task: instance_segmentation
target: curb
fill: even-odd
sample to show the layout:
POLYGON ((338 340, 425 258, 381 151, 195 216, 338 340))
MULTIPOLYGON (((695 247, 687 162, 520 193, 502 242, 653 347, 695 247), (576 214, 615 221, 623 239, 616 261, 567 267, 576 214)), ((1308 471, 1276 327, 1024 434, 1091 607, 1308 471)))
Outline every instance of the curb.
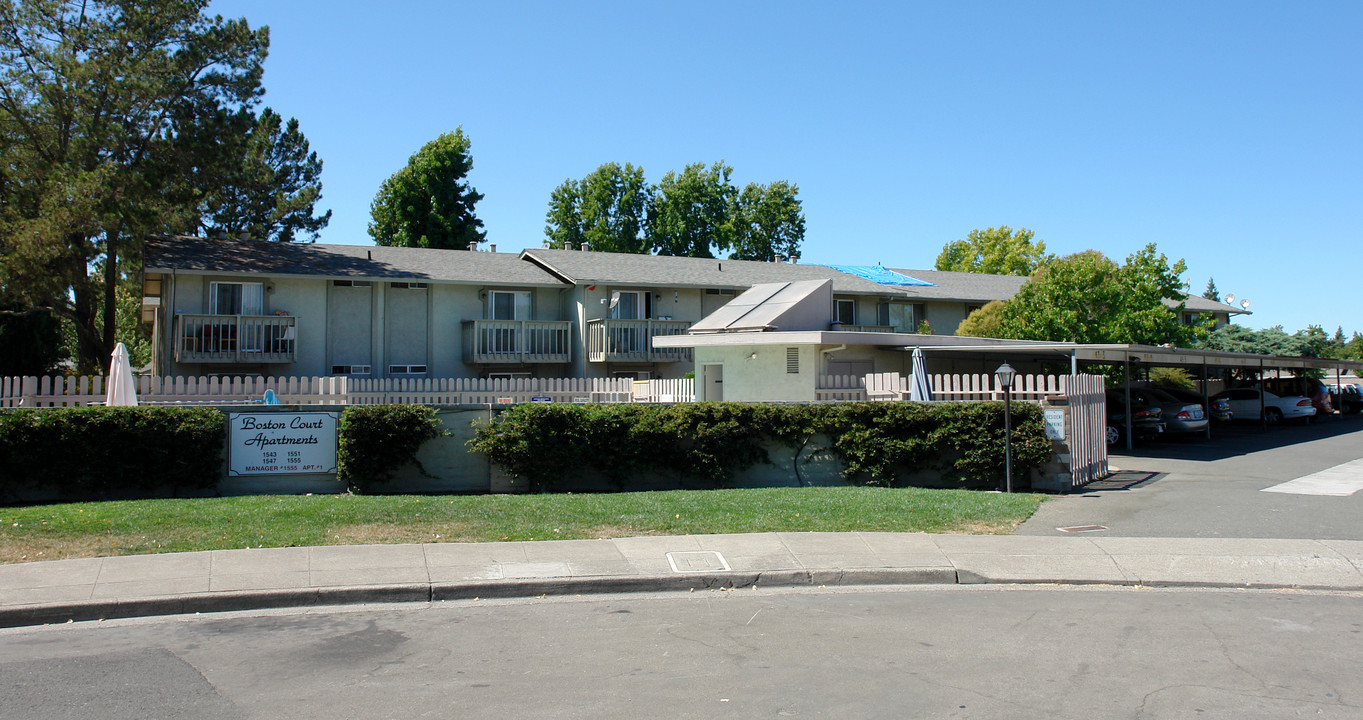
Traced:
POLYGON ((1363 591, 1363 585, 1353 586, 1242 582, 1012 577, 989 575, 949 567, 885 568, 708 572, 682 575, 650 575, 574 577, 462 581, 248 591, 230 591, 122 600, 89 601, 0 608, 0 628, 7 628, 114 619, 286 608, 398 603, 420 603, 487 598, 499 599, 648 592, 744 589, 762 587, 879 586, 906 585, 1056 585, 1219 589, 1363 591))

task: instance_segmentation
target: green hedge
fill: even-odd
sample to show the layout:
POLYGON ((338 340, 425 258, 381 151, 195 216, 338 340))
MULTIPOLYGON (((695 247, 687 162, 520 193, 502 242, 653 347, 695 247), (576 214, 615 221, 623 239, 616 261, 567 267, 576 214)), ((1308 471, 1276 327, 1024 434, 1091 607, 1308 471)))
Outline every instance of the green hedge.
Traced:
MULTIPOLYGON (((551 491, 591 470, 623 486, 636 473, 674 473, 724 486, 737 472, 769 460, 765 446, 775 442, 798 450, 818 433, 828 437, 849 481, 878 485, 900 485, 908 475, 925 471, 940 473, 946 483, 966 487, 996 487, 1004 471, 1004 419, 1002 402, 969 403, 847 403, 816 405, 781 405, 734 403, 700 403, 665 406, 528 404, 512 407, 478 430, 469 447, 485 453, 511 475, 527 480, 533 491, 551 491)), ((1013 449, 1015 477, 1023 477, 1052 458, 1052 443, 1045 437, 1040 407, 1020 402, 1013 406, 1013 449)))
POLYGON ((374 484, 389 480, 398 469, 409 462, 415 462, 416 452, 425 441, 445 435, 434 408, 422 405, 389 404, 347 408, 340 416, 338 427, 338 479, 346 481, 352 491, 363 492, 370 490, 374 484))
POLYGON ((210 408, 93 407, 85 408, 21 409, 0 412, 0 498, 13 498, 36 493, 55 491, 68 498, 87 498, 137 495, 164 488, 212 488, 221 478, 226 428, 222 412, 210 408))

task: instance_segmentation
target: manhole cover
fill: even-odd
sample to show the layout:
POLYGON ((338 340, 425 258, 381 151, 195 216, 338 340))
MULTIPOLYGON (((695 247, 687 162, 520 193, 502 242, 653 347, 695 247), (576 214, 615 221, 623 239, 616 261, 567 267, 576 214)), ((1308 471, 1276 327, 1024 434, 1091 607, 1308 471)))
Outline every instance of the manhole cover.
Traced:
POLYGON ((1082 533, 1106 531, 1110 528, 1100 525, 1082 525, 1080 526, 1074 526, 1057 528, 1058 531, 1068 533, 1082 533))
POLYGON ((720 553, 713 551, 687 551, 685 552, 668 552, 666 555, 674 572, 684 573, 689 572, 724 571, 729 571, 730 567, 720 553))

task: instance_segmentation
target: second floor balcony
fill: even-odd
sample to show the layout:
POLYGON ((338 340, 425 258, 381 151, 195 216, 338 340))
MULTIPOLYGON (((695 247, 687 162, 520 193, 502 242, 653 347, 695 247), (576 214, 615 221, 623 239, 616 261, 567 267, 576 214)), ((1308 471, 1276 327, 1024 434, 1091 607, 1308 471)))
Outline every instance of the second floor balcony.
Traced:
POLYGON ((174 337, 176 363, 264 364, 294 363, 297 354, 296 318, 290 316, 215 315, 181 314, 175 316, 174 337))
POLYGON ((588 361, 593 362, 677 362, 690 359, 690 348, 653 348, 652 338, 659 336, 684 335, 693 323, 687 321, 653 320, 597 319, 588 321, 588 361))
POLYGON ((571 362, 572 323, 567 321, 491 320, 467 320, 462 322, 464 363, 473 364, 534 364, 541 363, 558 364, 571 362))

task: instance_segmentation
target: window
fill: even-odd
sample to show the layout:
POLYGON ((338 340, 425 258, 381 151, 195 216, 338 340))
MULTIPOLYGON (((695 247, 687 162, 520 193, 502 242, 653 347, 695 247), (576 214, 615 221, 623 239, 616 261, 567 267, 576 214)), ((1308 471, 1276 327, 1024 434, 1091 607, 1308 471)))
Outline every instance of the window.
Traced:
POLYGON ((734 296, 737 292, 732 289, 717 289, 711 288, 704 291, 708 295, 734 296))
POLYGON ((427 373, 427 366, 423 365, 389 365, 389 375, 418 375, 427 373))
POLYGON ((227 282, 211 282, 210 287, 210 314, 221 315, 263 315, 263 285, 259 283, 227 282))
POLYGON ((332 368, 332 375, 366 375, 370 373, 371 369, 369 365, 334 365, 332 368))
POLYGON ((332 283, 333 286, 342 287, 369 287, 372 285, 371 281, 367 281, 359 280, 355 281, 349 280, 334 280, 332 283))
POLYGON ((488 303, 487 312, 487 318, 494 320, 528 320, 531 316, 531 293, 527 291, 497 291, 488 291, 487 298, 488 303))
POLYGON ((835 304, 836 311, 835 322, 845 325, 855 325, 855 301, 851 299, 836 299, 835 304))
POLYGON ((787 374, 797 374, 800 372, 799 367, 799 347, 788 347, 786 350, 786 370, 787 374))
POLYGON ((648 301, 651 294, 641 291, 614 291, 611 293, 609 318, 614 319, 644 319, 648 317, 648 301))
POLYGON ((888 326, 891 324, 890 317, 890 302, 881 302, 877 304, 877 309, 876 324, 880 326, 888 326))
POLYGON ((389 284, 391 289, 427 289, 427 283, 415 282, 394 282, 389 284))

